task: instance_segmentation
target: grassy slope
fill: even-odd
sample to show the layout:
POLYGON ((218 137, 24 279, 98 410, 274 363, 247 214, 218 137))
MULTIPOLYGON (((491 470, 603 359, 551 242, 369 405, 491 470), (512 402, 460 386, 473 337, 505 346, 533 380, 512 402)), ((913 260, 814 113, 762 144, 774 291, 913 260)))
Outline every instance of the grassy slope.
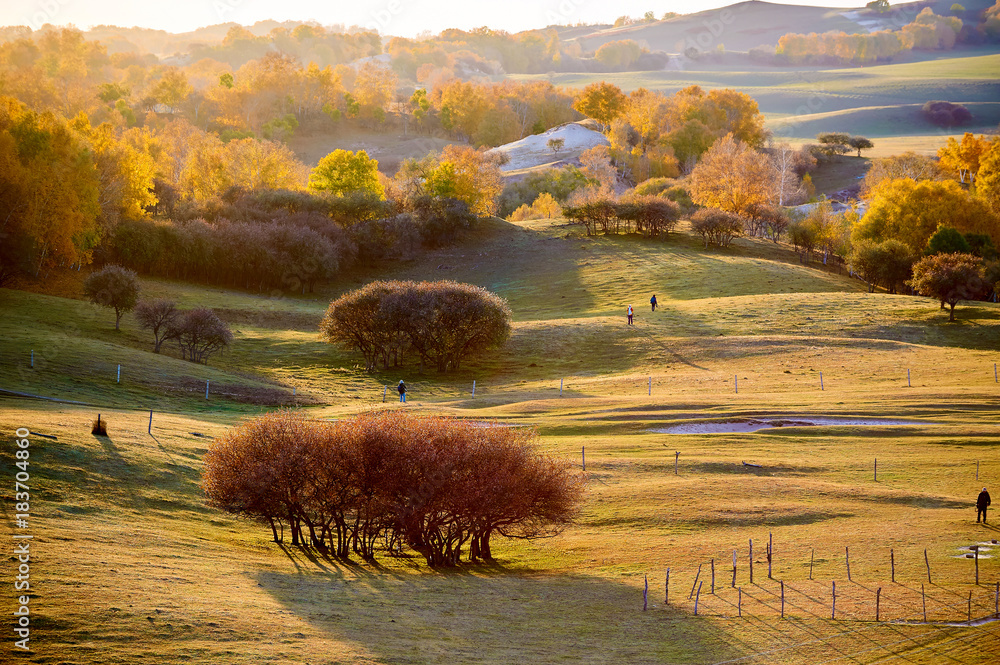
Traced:
MULTIPOLYGON (((239 331, 234 349, 205 368, 150 354, 128 318, 117 336, 107 314, 78 301, 1 290, 0 361, 6 369, 3 387, 101 402, 110 437, 92 438, 88 425, 96 409, 5 399, 0 404, 1 431, 25 425, 59 440, 33 439, 38 590, 36 662, 558 662, 714 662, 772 652, 743 662, 813 662, 850 657, 861 663, 894 656, 910 662, 994 662, 1000 653, 1000 629, 872 624, 874 588, 883 586, 883 611, 890 619, 918 619, 924 547, 935 569, 928 610, 931 620, 952 621, 962 615, 971 589, 976 617, 992 611, 992 588, 970 586, 970 562, 955 558, 958 546, 999 535, 970 521, 977 459, 982 484, 1000 479, 994 375, 1000 308, 991 304, 960 305, 955 325, 927 299, 866 293, 856 282, 815 265, 801 266, 786 247, 740 240, 729 250, 707 250, 683 232, 665 242, 583 236, 558 222, 536 221, 516 225, 494 222, 469 244, 379 272, 381 276, 458 279, 488 286, 509 299, 517 321, 509 349, 469 364, 455 377, 397 371, 369 376, 352 368, 353 356, 327 349, 310 329, 330 296, 355 285, 352 279, 318 298, 267 298, 152 280, 150 293, 227 308, 239 331), (228 399, 159 391, 147 373, 240 385, 295 386, 319 402, 312 415, 334 417, 379 405, 383 383, 406 377, 417 410, 524 422, 539 427, 544 451, 576 460, 587 447, 588 497, 578 524, 551 541, 501 544, 499 565, 435 574, 410 559, 381 559, 378 566, 341 563, 269 544, 266 531, 204 508, 197 482, 207 439, 253 408, 228 399), (928 422, 920 427, 783 429, 748 435, 663 435, 648 432, 667 421, 807 413, 905 417, 928 422), (767 580, 763 544, 770 532, 775 536, 775 580, 786 580, 788 619, 778 619, 777 582, 767 580), (726 585, 733 548, 738 550, 745 619, 734 619, 735 594, 726 585), (705 583, 697 621, 688 595, 699 564, 705 583), (120 389, 109 374, 120 357, 128 359, 128 381, 120 389), (757 567, 754 587, 747 581, 747 542, 754 538, 757 567), (154 436, 146 435, 147 414, 121 407, 146 406, 155 398, 154 436), (829 581, 837 580, 839 622, 829 620, 829 581), (641 612, 642 575, 650 574, 651 611, 641 612), (671 566, 671 608, 662 607, 663 572, 671 566), (708 594, 708 562, 718 566, 717 595, 708 594), (897 556, 897 584, 887 580, 889 547, 897 556), (846 582, 843 547, 850 547, 854 582, 846 582), (24 370, 29 345, 46 360, 24 370), (636 326, 624 326, 624 305, 636 306, 636 326), (644 304, 655 291, 662 308, 652 315, 644 304), (870 479, 874 457, 879 459, 879 482, 870 479), (473 378, 478 380, 476 400, 466 394, 473 378), (815 548, 814 580, 805 568, 815 548), (673 475, 674 451, 681 451, 678 476, 673 475)), ((1000 580, 997 558, 980 562, 983 581, 1000 580)))
POLYGON ((547 78, 559 85, 581 88, 594 81, 607 80, 629 91, 642 87, 670 94, 690 85, 699 85, 705 88, 735 88, 748 94, 756 100, 776 136, 796 141, 809 140, 822 131, 843 131, 879 138, 876 156, 892 154, 898 149, 914 149, 931 154, 954 132, 945 132, 919 118, 919 106, 931 98, 967 103, 975 116, 974 125, 961 131, 981 131, 995 129, 1000 118, 1000 54, 971 49, 968 53, 940 55, 924 61, 860 68, 795 70, 787 68, 749 67, 742 71, 698 65, 689 71, 631 72, 616 74, 558 74, 545 77, 517 77, 526 79, 547 78))

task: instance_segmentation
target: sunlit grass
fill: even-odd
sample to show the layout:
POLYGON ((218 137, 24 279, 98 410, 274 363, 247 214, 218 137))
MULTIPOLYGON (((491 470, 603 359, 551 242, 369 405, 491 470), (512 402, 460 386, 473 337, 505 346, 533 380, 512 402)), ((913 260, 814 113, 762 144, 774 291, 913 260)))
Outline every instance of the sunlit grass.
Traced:
POLYGON ((586 236, 556 219, 512 224, 492 222, 476 240, 376 274, 415 279, 451 278, 481 284, 509 299, 516 320, 509 345, 446 375, 407 366, 367 375, 356 355, 321 342, 313 326, 331 298, 356 284, 352 276, 319 295, 272 297, 145 279, 146 293, 224 309, 237 334, 233 347, 206 367, 149 351, 150 342, 128 316, 115 334, 112 315, 79 300, 1 290, 0 349, 4 389, 93 403, 94 408, 2 397, 0 427, 7 434, 20 425, 58 439, 32 437, 33 530, 37 538, 37 652, 27 662, 349 662, 353 663, 520 662, 822 662, 826 660, 988 663, 1000 658, 998 624, 957 628, 972 590, 974 618, 990 614, 1000 558, 982 558, 979 587, 959 548, 999 536, 996 528, 973 522, 975 494, 1000 479, 1000 386, 994 378, 1000 311, 995 303, 960 304, 955 324, 928 299, 867 293, 862 284, 817 263, 802 265, 787 245, 741 240, 728 250, 706 250, 685 229, 663 241, 586 236), (382 389, 401 377, 411 388, 410 410, 535 426, 541 451, 587 467, 587 494, 578 522, 556 537, 533 542, 500 541, 495 565, 431 572, 416 558, 381 557, 376 564, 332 560, 315 551, 278 547, 265 529, 206 508, 198 482, 210 438, 265 407, 200 392, 204 384, 269 388, 307 404, 310 418, 337 418, 382 405, 382 389), (751 434, 669 435, 651 431, 678 422, 811 415, 915 420, 923 425, 786 427, 751 434), (737 592, 729 587, 734 548, 745 616, 737 617, 737 592), (927 585, 929 626, 884 621, 922 621, 921 582, 927 585), (697 619, 690 594, 700 564, 702 586, 697 619), (100 410, 109 437, 93 437, 89 425, 100 410), (774 536, 773 580, 767 578, 765 542, 774 536), (838 582, 838 619, 829 618, 832 581, 838 582), (882 622, 874 623, 874 593, 882 586, 882 622), (749 539, 754 539, 755 585, 749 585, 749 539), (671 605, 663 607, 666 568, 671 568, 671 605), (644 575, 650 582, 649 611, 641 612, 644 575), (786 581, 786 619, 780 619, 780 581, 786 581), (636 307, 636 326, 625 325, 624 308, 636 307), (888 571, 890 547, 897 558, 896 584, 888 571), (923 549, 927 549, 934 581, 927 584, 923 549), (655 291, 661 306, 654 314, 645 303, 655 291), (709 593, 711 561, 716 565, 716 594, 709 593), (847 581, 845 547, 850 549, 852 580, 847 581))

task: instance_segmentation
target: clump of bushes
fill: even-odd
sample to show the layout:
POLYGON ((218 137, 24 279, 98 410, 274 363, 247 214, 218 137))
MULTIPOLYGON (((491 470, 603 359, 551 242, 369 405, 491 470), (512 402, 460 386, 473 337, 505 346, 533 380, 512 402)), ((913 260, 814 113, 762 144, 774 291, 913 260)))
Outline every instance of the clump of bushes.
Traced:
POLYGON ((965 105, 944 101, 940 101, 933 100, 925 103, 920 111, 928 121, 940 127, 952 127, 969 123, 972 119, 972 114, 965 105))
POLYGON ((563 217, 575 223, 584 225, 589 236, 599 232, 605 234, 629 233, 634 232, 649 237, 665 236, 675 228, 680 218, 680 207, 672 201, 656 196, 633 195, 617 201, 607 196, 596 195, 583 201, 578 205, 563 207, 563 217))
POLYGON ((492 537, 533 538, 553 534, 569 523, 578 510, 583 488, 582 476, 570 472, 568 464, 537 454, 534 443, 538 435, 533 430, 435 417, 417 417, 401 411, 384 411, 331 422, 314 422, 288 412, 273 413, 246 422, 216 439, 206 454, 203 487, 210 505, 270 526, 274 542, 283 542, 287 528, 294 546, 312 546, 346 559, 352 553, 371 560, 379 550, 398 555, 404 545, 421 554, 429 566, 456 566, 466 552, 468 561, 492 560, 492 537))
POLYGON ((483 351, 502 346, 510 335, 511 312, 505 300, 481 287, 450 281, 424 282, 402 281, 375 281, 357 290, 347 293, 331 303, 320 325, 320 331, 326 340, 362 352, 368 368, 398 366, 411 354, 441 371, 458 370, 462 361, 483 351))
POLYGON ((719 209, 709 208, 704 208, 695 213, 691 219, 692 230, 700 235, 705 243, 706 249, 711 243, 722 247, 728 247, 733 239, 743 231, 744 225, 742 220, 736 215, 719 209))

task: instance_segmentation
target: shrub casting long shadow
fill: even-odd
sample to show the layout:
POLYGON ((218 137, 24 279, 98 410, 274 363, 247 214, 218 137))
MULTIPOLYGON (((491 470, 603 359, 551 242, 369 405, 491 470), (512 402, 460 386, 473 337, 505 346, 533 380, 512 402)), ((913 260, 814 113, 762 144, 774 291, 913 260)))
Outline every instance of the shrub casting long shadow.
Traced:
POLYGON ((465 571, 398 573, 388 572, 356 579, 320 571, 281 572, 261 571, 255 577, 260 586, 294 614, 327 636, 359 645, 380 662, 459 662, 500 663, 521 662, 688 663, 705 662, 708 653, 712 660, 742 657, 726 636, 707 621, 687 618, 689 614, 662 607, 662 591, 650 591, 650 611, 642 612, 642 588, 584 575, 468 574, 476 568, 465 571))

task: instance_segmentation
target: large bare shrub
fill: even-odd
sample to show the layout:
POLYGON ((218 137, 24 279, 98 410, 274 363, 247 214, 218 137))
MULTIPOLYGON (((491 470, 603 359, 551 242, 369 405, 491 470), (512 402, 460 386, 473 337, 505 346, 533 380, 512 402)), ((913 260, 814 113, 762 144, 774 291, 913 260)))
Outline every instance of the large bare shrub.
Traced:
POLYGON ((402 411, 382 411, 333 422, 312 422, 290 412, 271 414, 245 422, 216 440, 207 455, 203 486, 211 506, 270 525, 275 542, 282 542, 287 525, 294 545, 309 545, 329 550, 344 558, 352 552, 372 559, 379 545, 395 555, 404 545, 419 553, 430 566, 456 566, 467 551, 469 560, 492 559, 491 538, 496 535, 513 538, 533 538, 556 533, 574 518, 582 495, 582 476, 570 472, 568 463, 539 455, 533 446, 537 435, 532 430, 434 417, 417 417, 402 411))

